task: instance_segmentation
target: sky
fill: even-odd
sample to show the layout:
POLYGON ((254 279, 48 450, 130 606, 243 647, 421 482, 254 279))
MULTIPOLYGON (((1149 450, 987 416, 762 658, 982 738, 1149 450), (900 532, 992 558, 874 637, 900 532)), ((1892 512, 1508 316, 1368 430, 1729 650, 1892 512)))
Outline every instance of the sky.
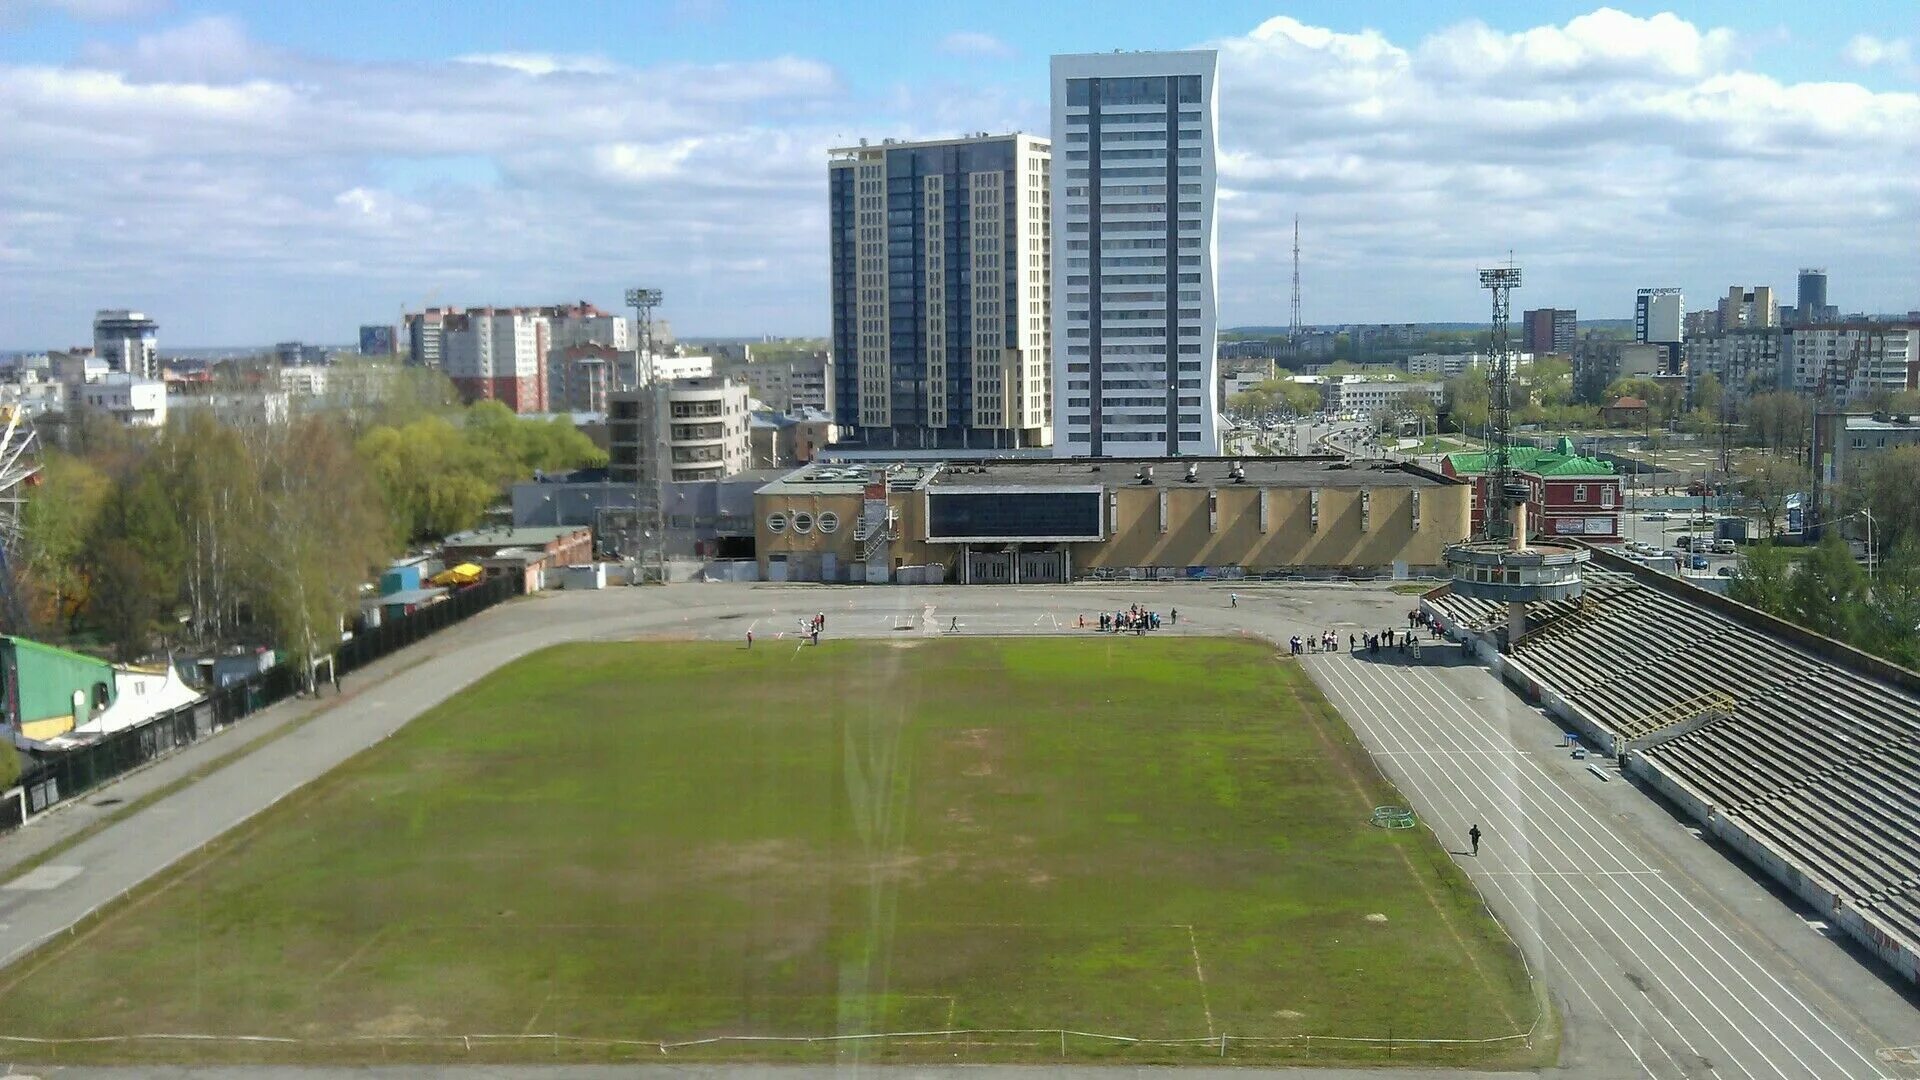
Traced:
POLYGON ((1680 285, 1697 309, 1734 284, 1771 286, 1790 303, 1798 266, 1825 266, 1843 312, 1920 309, 1920 23, 1911 0, 1833 4, 1700 0, 1676 16, 1658 5, 1513 2, 1086 3, 983 0, 970 5, 666 0, 654 3, 132 0, 0 0, 0 348, 56 348, 87 341, 95 308, 136 307, 160 321, 162 346, 352 341, 357 328, 427 304, 618 303, 629 284, 663 289, 665 314, 680 335, 824 334, 827 329, 826 150, 868 139, 1047 129, 1051 53, 1204 47, 1219 50, 1219 300, 1222 326, 1287 323, 1292 223, 1299 215, 1305 322, 1479 320, 1487 310, 1473 270, 1513 257, 1527 275, 1514 307, 1576 307, 1585 318, 1627 318, 1636 287, 1680 285))

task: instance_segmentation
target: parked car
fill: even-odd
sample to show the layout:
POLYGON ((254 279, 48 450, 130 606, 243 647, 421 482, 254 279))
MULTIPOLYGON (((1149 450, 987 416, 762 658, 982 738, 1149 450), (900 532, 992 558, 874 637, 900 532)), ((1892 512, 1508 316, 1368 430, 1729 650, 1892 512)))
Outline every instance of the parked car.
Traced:
POLYGON ((1671 516, 1669 512, 1664 510, 1657 510, 1646 513, 1642 517, 1642 521, 1664 521, 1669 520, 1671 516))
POLYGON ((1728 555, 1735 554, 1737 550, 1737 546, 1733 540, 1729 539, 1719 539, 1714 541, 1713 546, 1714 553, 1728 555))
POLYGON ((1717 576, 1724 578, 1730 578, 1734 576, 1735 568, 1730 566, 1722 566, 1717 571, 1717 576))
POLYGON ((1691 569, 1698 570, 1704 570, 1709 568, 1709 560, 1705 555, 1695 554, 1691 556, 1688 564, 1691 569))

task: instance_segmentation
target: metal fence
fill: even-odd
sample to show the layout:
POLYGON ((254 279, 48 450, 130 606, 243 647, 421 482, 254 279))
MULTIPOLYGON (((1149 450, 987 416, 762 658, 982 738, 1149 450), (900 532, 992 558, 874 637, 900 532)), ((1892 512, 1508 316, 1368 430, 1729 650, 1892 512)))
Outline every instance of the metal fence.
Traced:
MULTIPOLYGON (((78 796, 133 769, 185 747, 249 715, 294 695, 303 685, 298 669, 283 661, 252 678, 214 690, 199 702, 162 714, 142 724, 116 732, 86 746, 37 762, 23 775, 18 786, 0 794, 0 830, 11 829, 60 802, 78 796)), ((343 673, 355 670, 516 595, 515 583, 509 576, 484 580, 454 594, 442 602, 357 633, 335 653, 336 671, 343 673)))

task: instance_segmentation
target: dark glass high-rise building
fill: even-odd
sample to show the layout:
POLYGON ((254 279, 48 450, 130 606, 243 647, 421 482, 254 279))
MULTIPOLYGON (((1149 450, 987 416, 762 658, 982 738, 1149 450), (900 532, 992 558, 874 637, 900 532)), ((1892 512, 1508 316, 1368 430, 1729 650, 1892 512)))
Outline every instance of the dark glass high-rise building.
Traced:
POLYGON ((885 142, 833 150, 829 165, 832 329, 835 418, 845 441, 873 448, 1007 449, 1048 446, 1051 440, 1050 333, 1050 148, 1046 139, 1017 134, 922 142, 885 142))

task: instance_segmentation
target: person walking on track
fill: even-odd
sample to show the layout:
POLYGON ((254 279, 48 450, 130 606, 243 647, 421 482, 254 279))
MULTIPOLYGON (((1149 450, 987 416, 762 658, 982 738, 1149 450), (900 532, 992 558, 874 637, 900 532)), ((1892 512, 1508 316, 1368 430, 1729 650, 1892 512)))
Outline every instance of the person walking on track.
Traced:
POLYGON ((1230 606, 1236 608, 1237 608, 1237 602, 1238 598, 1237 593, 1230 593, 1230 606))
POLYGON ((1482 833, 1476 822, 1471 827, 1468 835, 1470 842, 1472 855, 1477 857, 1481 839, 1482 833))

